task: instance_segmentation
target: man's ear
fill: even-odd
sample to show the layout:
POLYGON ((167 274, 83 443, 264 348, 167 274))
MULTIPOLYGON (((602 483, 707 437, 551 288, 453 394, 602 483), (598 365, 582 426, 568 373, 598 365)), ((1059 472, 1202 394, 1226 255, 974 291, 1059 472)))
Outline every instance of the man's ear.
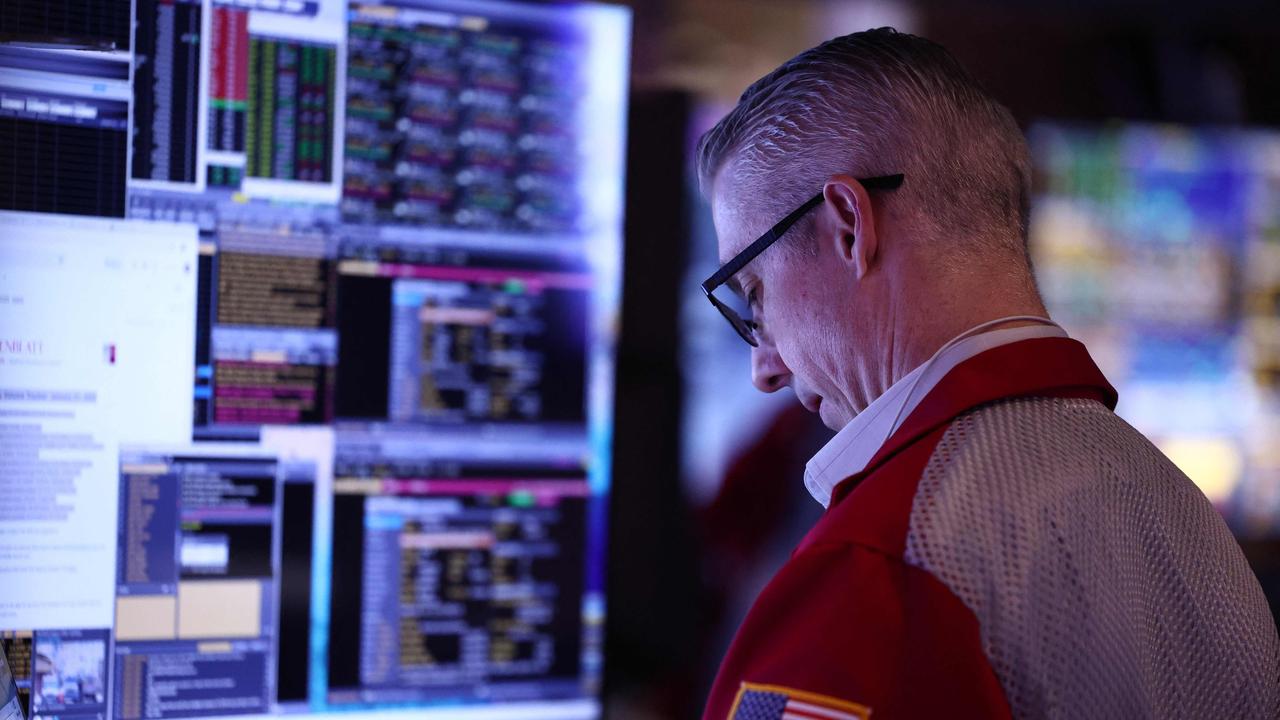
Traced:
POLYGON ((819 221, 821 240, 854 270, 858 279, 864 278, 878 258, 878 241, 871 202, 865 188, 853 177, 846 175, 834 175, 825 184, 823 190, 824 201, 820 211, 822 215, 819 221))

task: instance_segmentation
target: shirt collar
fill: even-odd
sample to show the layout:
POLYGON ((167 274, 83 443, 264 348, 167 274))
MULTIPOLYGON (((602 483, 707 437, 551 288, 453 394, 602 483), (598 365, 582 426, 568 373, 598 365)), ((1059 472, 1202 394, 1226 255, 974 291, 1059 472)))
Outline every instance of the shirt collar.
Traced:
POLYGON ((884 443, 904 422, 941 379, 962 362, 992 348, 1025 340, 1050 337, 1067 338, 1067 333, 1059 326, 1045 324, 993 330, 974 335, 949 347, 930 362, 926 362, 900 379, 834 436, 806 465, 804 481, 809 493, 824 507, 829 505, 833 490, 840 482, 864 469, 884 443))

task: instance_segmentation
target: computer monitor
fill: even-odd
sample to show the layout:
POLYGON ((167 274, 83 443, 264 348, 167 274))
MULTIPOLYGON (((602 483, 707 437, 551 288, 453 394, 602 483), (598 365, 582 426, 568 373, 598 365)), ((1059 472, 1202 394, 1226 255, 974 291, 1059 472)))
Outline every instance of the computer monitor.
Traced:
POLYGON ((15 150, 0 157, 0 442, 11 463, 0 484, 0 713, 96 720, 351 713, 372 717, 586 718, 599 716, 614 354, 619 303, 629 12, 620 6, 479 0, 135 0, 128 34, 100 1, 73 0, 53 13, 25 3, 0 21, 3 39, 47 31, 69 40, 0 45, 0 142, 15 150))

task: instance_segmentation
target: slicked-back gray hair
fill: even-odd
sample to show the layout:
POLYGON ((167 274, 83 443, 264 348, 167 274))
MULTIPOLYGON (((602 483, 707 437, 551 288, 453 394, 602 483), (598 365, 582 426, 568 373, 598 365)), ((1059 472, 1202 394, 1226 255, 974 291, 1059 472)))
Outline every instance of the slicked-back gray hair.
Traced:
POLYGON ((739 193, 737 200, 768 214, 765 227, 814 194, 832 174, 849 173, 861 177, 901 172, 907 177, 902 188, 885 196, 885 202, 923 219, 943 256, 972 249, 969 242, 992 243, 1025 257, 1031 163, 1025 140, 1008 110, 991 98, 944 48, 926 39, 884 28, 837 37, 798 55, 749 87, 731 112, 701 138, 697 152, 699 180, 708 197, 727 168, 739 193))

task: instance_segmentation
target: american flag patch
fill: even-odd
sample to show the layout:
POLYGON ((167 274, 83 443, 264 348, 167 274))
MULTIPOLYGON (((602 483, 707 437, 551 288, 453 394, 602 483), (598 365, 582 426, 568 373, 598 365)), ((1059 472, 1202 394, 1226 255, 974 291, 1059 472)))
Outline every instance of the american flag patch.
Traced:
POLYGON ((780 686, 749 683, 742 683, 729 715, 729 720, 869 720, 872 711, 865 706, 813 693, 780 686))

